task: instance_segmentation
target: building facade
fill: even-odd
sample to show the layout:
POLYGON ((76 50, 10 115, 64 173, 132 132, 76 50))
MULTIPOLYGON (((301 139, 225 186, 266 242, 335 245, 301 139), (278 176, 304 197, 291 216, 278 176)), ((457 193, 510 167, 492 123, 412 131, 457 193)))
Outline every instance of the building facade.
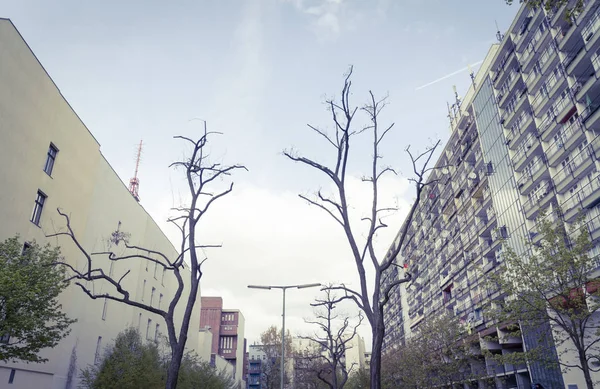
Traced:
MULTIPOLYGON (((111 246, 108 239, 114 230, 130 233, 130 243, 155 250, 175 258, 177 251, 143 207, 135 200, 101 153, 99 144, 67 102, 10 20, 0 18, 0 146, 0 167, 0 239, 4 240, 19 234, 21 239, 59 246, 66 262, 77 268, 83 267, 83 257, 72 242, 63 237, 47 239, 46 235, 64 229, 65 221, 57 212, 58 207, 71 216, 72 227, 82 246, 89 252, 124 249, 111 246)), ((112 301, 88 298, 77 286, 70 286, 59 298, 66 315, 79 320, 71 326, 71 333, 55 347, 41 352, 49 361, 43 364, 0 363, 0 387, 22 388, 61 389, 78 387, 80 369, 99 361, 104 351, 118 333, 130 326, 136 327, 148 341, 159 341, 166 331, 163 319, 148 312, 112 301)), ((157 267, 140 260, 112 262, 105 258, 95 257, 94 264, 116 277, 128 273, 121 285, 132 294, 130 298, 164 308, 177 288, 176 278, 157 267)), ((188 344, 194 351, 198 343, 199 303, 191 320, 188 344)), ((114 292, 106 285, 95 285, 100 290, 114 292)))
MULTIPOLYGON (((396 261, 407 264, 415 279, 408 286, 403 285, 397 289, 385 313, 387 328, 384 350, 389 351, 408 338, 424 318, 449 312, 459 318, 471 336, 477 336, 480 343, 473 348, 473 371, 494 378, 498 387, 529 388, 532 382, 541 382, 546 387, 585 388, 583 376, 576 368, 565 372, 536 365, 499 365, 482 353, 482 349, 501 354, 520 352, 535 345, 538 337, 524 329, 522 338, 510 337, 508 328, 486 321, 484 307, 497 303, 502 297, 501 291, 490 289, 484 282, 487 273, 495 271, 502 258, 502 240, 519 254, 525 251, 524 239, 539 243, 538 223, 541 214, 557 223, 572 224, 582 211, 591 236, 595 243, 590 255, 597 256, 600 252, 600 177, 598 173, 600 152, 600 80, 600 1, 585 1, 583 9, 568 20, 565 16, 565 6, 550 11, 521 7, 507 33, 490 50, 464 98, 458 96, 449 108, 451 135, 430 178, 432 184, 421 201, 414 219, 407 225, 409 241, 396 261), (484 341, 483 336, 497 336, 498 342, 484 341)), ((403 269, 394 268, 389 273, 389 281, 402 275, 403 269)), ((570 358, 559 350, 554 357, 570 358)), ((552 336, 546 340, 552 349, 552 336)))
POLYGON ((244 371, 245 349, 244 326, 245 322, 244 317, 239 310, 223 309, 223 302, 221 297, 201 297, 200 327, 209 329, 213 336, 211 348, 212 355, 219 355, 224 358, 234 366, 234 379, 240 382, 245 379, 244 371))
POLYGON ((263 364, 267 363, 267 357, 261 345, 250 345, 248 348, 248 364, 246 380, 248 389, 261 389, 265 387, 263 376, 263 364))

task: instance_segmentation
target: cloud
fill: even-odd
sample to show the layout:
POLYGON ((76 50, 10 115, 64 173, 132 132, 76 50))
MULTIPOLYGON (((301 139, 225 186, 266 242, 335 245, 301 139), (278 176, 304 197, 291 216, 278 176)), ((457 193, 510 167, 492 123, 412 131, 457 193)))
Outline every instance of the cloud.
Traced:
POLYGON ((334 41, 340 37, 345 31, 355 30, 368 17, 382 18, 386 15, 385 11, 389 6, 389 0, 378 0, 376 7, 361 8, 361 3, 355 0, 283 0, 284 2, 292 4, 295 9, 303 16, 307 18, 309 27, 320 41, 329 42, 334 41))
MULTIPOLYGON (((201 291, 203 296, 214 295, 223 296, 225 307, 241 310, 246 319, 246 336, 250 342, 258 341, 260 333, 271 325, 281 326, 281 291, 247 290, 247 284, 279 285, 318 282, 325 284, 344 282, 359 288, 353 260, 342 230, 334 221, 318 208, 308 205, 293 192, 276 192, 252 185, 240 185, 227 197, 213 207, 199 230, 202 243, 223 243, 223 248, 206 250, 209 260, 204 264, 201 291)), ((381 180, 382 206, 397 205, 401 211, 385 220, 391 226, 383 231, 377 239, 379 253, 384 254, 408 211, 408 202, 404 199, 410 186, 406 179, 391 176, 381 180)), ((310 332, 311 328, 302 319, 311 317, 312 309, 309 305, 320 292, 316 289, 291 290, 287 293, 286 306, 286 327, 294 334, 310 332)), ((365 232, 358 227, 361 218, 367 214, 371 196, 369 185, 352 176, 347 185, 355 231, 358 237, 363 237, 365 232)), ((164 199, 161 216, 156 220, 165 220, 173 199, 164 199)), ((174 243, 178 238, 176 231, 165 223, 161 224, 174 243)), ((370 341, 368 326, 360 332, 370 341)), ((343 310, 354 313, 358 312, 352 304, 343 310)))

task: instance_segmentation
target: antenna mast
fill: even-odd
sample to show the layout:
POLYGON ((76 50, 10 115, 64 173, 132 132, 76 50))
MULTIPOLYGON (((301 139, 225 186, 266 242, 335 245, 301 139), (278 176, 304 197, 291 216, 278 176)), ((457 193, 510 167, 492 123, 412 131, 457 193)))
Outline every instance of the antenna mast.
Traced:
POLYGON ((501 43, 504 37, 504 36, 501 32, 498 26, 498 24, 496 20, 495 21, 496 28, 497 30, 496 37, 499 43, 501 43))
POLYGON ((138 172, 141 155, 142 150, 143 140, 140 140, 140 141, 137 153, 135 170, 134 177, 130 179, 129 188, 130 193, 131 193, 135 200, 139 202, 139 185, 138 172))

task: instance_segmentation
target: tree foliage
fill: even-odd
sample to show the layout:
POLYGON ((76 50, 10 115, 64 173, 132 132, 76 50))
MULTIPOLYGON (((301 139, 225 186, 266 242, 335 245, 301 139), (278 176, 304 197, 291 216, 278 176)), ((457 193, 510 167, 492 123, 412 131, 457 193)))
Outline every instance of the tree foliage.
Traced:
POLYGON ((63 312, 58 300, 59 295, 67 286, 64 269, 53 266, 60 259, 60 250, 47 245, 42 247, 34 242, 30 243, 26 249, 17 236, 0 243, 0 336, 0 361, 11 361, 20 360, 30 362, 46 362, 47 358, 43 358, 38 354, 42 349, 53 347, 70 332, 69 327, 75 320, 71 320, 63 312))
MULTIPOLYGON (((111 388, 128 389, 157 389, 165 386, 168 366, 171 358, 159 348, 157 344, 150 342, 144 342, 136 329, 129 328, 117 336, 113 345, 107 348, 101 361, 97 364, 89 366, 83 370, 81 376, 82 380, 81 387, 87 389, 107 389, 111 388)), ((199 360, 194 354, 186 354, 182 361, 177 384, 177 389, 191 389, 200 387, 206 389, 236 389, 239 387, 232 378, 224 372, 218 371, 207 362, 199 360)))
MULTIPOLYGON (((260 335, 261 349, 266 354, 266 361, 261 364, 263 382, 266 389, 275 389, 280 387, 281 361, 281 352, 282 348, 281 337, 281 330, 276 327, 278 326, 271 326, 260 335)), ((292 337, 288 330, 285 336, 285 351, 286 355, 292 357, 292 337)), ((284 374, 284 380, 287 384, 291 381, 286 367, 284 374)))
POLYGON ((479 378, 471 369, 472 357, 469 340, 465 340, 462 328, 455 317, 451 315, 427 318, 421 323, 411 338, 406 340, 405 344, 385 355, 383 359, 383 388, 414 387, 451 387, 454 382, 465 382, 479 378))
MULTIPOLYGON (((517 2, 520 4, 525 4, 529 7, 535 9, 540 7, 544 7, 547 12, 553 13, 560 10, 564 7, 565 17, 568 20, 570 20, 572 16, 575 16, 580 13, 583 9, 585 5, 583 0, 518 0, 517 2)), ((505 0, 508 5, 512 5, 516 0, 505 0)))
MULTIPOLYGON (((351 373, 346 384, 345 389, 369 389, 369 384, 370 378, 369 371, 365 368, 361 368, 351 373)), ((385 375, 384 378, 385 380, 385 375)))
MULTIPOLYGON (((519 323, 523 326, 534 328, 550 323, 559 356, 559 362, 564 369, 576 369, 583 372, 588 388, 594 387, 590 373, 590 364, 600 360, 600 280, 597 276, 600 263, 597 258, 589 255, 592 246, 586 225, 579 221, 566 231, 562 223, 554 225, 543 216, 539 218, 538 227, 541 238, 540 244, 527 243, 525 254, 519 254, 508 245, 503 256, 503 264, 499 271, 490 276, 490 282, 495 283, 507 296, 504 302, 488 313, 499 322, 519 323)), ((520 355, 525 358, 549 363, 553 362, 545 347, 540 346, 520 355)))

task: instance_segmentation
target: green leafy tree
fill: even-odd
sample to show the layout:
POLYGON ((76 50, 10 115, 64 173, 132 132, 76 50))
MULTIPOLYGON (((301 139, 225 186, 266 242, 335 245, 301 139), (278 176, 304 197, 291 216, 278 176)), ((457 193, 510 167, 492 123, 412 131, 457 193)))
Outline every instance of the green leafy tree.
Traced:
MULTIPOLYGON (((153 389, 163 388, 165 384, 170 357, 156 344, 152 342, 144 342, 136 328, 129 328, 117 336, 113 345, 106 349, 101 361, 82 370, 80 387, 87 389, 110 389, 114 388, 125 389, 153 389)), ((235 389, 240 388, 232 378, 223 371, 219 371, 206 362, 200 360, 197 356, 187 353, 182 359, 177 385, 177 389, 191 389, 195 388, 212 389, 235 389)))
MULTIPOLYGON (((271 326, 260 335, 261 344, 261 350, 265 353, 266 357, 265 363, 261 365, 263 380, 266 389, 273 389, 280 388, 281 360, 281 330, 275 326, 271 326)), ((292 339, 288 330, 285 337, 285 354, 292 357, 292 339)), ((284 380, 286 384, 289 383, 290 379, 288 372, 284 371, 284 380)))
POLYGON ((368 369, 361 368, 350 374, 347 382, 345 388, 348 389, 369 389, 370 375, 368 369))
MULTIPOLYGON (((538 227, 542 242, 536 245, 528 243, 526 253, 522 255, 517 254, 511 247, 506 247, 502 265, 497 272, 490 275, 490 281, 506 293, 506 300, 488 313, 499 322, 518 323, 526 327, 539 328, 550 323, 560 362, 563 369, 577 369, 583 373, 588 389, 594 389, 594 383, 590 373, 591 365, 600 361, 600 280, 597 273, 599 265, 597 258, 589 255, 592 246, 586 225, 578 221, 567 232, 562 223, 554 225, 543 216, 539 218, 538 227)), ((511 354, 512 358, 516 357, 550 363, 555 363, 541 338, 540 346, 532 348, 524 353, 511 354)), ((506 336, 521 336, 517 325, 515 332, 506 336)), ((508 361, 514 363, 519 361, 508 361)))
POLYGON ((9 361, 46 362, 48 358, 44 358, 37 354, 43 349, 53 347, 70 332, 69 326, 76 320, 69 319, 63 311, 58 299, 61 292, 68 286, 63 268, 53 266, 60 256, 59 248, 41 247, 33 241, 25 247, 17 236, 0 243, 0 361, 9 361))
POLYGON ((443 315, 438 317, 431 317, 422 322, 413 336, 402 346, 386 355, 383 360, 382 382, 384 388, 411 387, 450 387, 457 382, 465 382, 476 380, 481 377, 473 373, 471 366, 472 356, 469 342, 465 341, 463 329, 454 316, 450 315, 443 315))
POLYGON ((546 11, 554 12, 555 11, 561 10, 563 6, 565 6, 564 10, 566 19, 570 20, 572 16, 577 16, 585 7, 584 0, 517 0, 519 1, 511 0, 505 0, 508 5, 512 5, 513 3, 526 4, 531 8, 544 7, 546 11))

